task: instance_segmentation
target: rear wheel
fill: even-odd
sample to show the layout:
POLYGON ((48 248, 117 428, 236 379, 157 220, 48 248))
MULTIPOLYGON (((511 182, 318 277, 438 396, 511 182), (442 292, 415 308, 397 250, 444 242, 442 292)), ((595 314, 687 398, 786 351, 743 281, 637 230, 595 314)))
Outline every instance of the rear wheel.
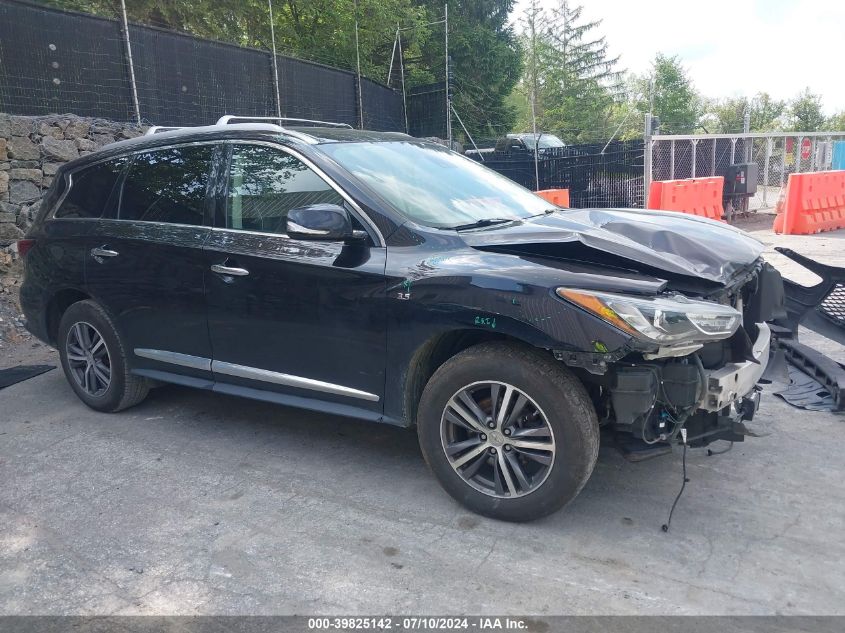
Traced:
POLYGON ((66 377, 77 396, 88 406, 99 411, 114 412, 133 406, 145 398, 149 389, 149 384, 145 379, 129 373, 125 350, 112 320, 102 307, 89 299, 71 305, 62 316, 59 326, 58 345, 62 366, 66 377))
POLYGON ((597 457, 599 438, 596 414, 584 387, 567 369, 546 355, 530 348, 508 343, 487 343, 465 350, 440 367, 426 386, 419 405, 418 434, 424 456, 443 487, 457 500, 475 512, 504 520, 525 521, 542 517, 559 509, 576 496, 589 477, 597 457))

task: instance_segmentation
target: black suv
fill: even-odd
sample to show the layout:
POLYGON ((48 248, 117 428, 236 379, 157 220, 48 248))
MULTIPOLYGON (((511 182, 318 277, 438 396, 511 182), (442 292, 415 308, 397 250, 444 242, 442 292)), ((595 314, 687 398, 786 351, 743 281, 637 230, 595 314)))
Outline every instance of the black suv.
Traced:
POLYGON ((760 259, 761 244, 728 225, 674 213, 594 209, 562 210, 469 158, 402 134, 360 131, 327 125, 291 126, 225 118, 213 126, 166 130, 112 145, 62 166, 20 251, 26 255, 21 300, 32 333, 58 348, 69 384, 84 403, 97 410, 115 412, 139 403, 156 383, 167 382, 406 427, 416 425, 423 455, 446 491, 476 512, 508 520, 527 520, 548 514, 573 499, 588 479, 597 457, 600 427, 634 449, 684 442, 694 447, 717 439, 742 440, 743 422, 757 411, 757 382, 769 358, 770 320, 782 301, 781 277, 760 259))

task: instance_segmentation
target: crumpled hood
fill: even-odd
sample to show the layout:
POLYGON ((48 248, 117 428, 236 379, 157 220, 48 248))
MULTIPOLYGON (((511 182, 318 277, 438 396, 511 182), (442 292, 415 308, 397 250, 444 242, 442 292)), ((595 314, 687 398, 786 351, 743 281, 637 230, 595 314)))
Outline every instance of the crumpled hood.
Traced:
POLYGON ((523 252, 532 245, 542 246, 543 252, 561 258, 572 258, 575 252, 571 245, 577 242, 589 248, 674 274, 706 279, 726 285, 734 275, 756 261, 763 251, 763 244, 745 233, 726 224, 675 212, 627 209, 572 209, 534 218, 522 224, 496 229, 464 232, 460 235, 468 245, 483 250, 509 251, 509 246, 523 252), (559 248, 548 248, 557 243, 559 248))

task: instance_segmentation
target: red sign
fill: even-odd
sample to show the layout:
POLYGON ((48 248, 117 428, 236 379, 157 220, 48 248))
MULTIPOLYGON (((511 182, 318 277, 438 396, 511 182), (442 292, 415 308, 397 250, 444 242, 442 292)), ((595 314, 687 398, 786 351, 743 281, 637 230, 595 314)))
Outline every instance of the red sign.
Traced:
POLYGON ((806 160, 810 158, 811 152, 811 142, 809 138, 802 139, 801 148, 801 159, 806 160))

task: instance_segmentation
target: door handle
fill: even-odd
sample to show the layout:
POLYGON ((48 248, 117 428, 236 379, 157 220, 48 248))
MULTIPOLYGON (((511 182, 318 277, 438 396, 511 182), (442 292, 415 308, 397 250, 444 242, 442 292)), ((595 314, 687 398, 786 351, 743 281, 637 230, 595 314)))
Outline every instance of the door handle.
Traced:
POLYGON ((247 269, 236 267, 229 267, 217 264, 211 265, 211 271, 222 275, 233 276, 245 276, 249 275, 249 271, 247 269))
POLYGON ((115 257, 119 255, 118 251, 110 250, 104 246, 102 247, 96 247, 91 249, 90 253, 92 257, 96 258, 111 257, 115 257))

